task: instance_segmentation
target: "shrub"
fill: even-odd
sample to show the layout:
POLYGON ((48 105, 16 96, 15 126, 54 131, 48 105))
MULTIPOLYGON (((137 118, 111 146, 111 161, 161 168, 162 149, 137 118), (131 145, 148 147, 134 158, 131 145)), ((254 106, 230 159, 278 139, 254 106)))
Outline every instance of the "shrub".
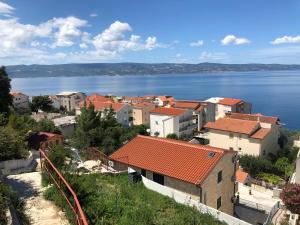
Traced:
POLYGON ((288 184, 288 185, 284 187, 281 193, 280 197, 287 208, 289 210, 293 213, 296 214, 300 214, 300 184, 288 184))
POLYGON ((258 178, 263 180, 267 182, 268 183, 276 185, 280 183, 283 180, 278 176, 273 174, 265 173, 260 173, 258 176, 258 178))

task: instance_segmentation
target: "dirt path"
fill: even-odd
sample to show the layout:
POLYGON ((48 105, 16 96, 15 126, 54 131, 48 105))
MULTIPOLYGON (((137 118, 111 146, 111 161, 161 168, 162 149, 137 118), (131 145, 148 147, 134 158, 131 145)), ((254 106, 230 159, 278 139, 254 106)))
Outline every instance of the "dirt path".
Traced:
POLYGON ((33 172, 31 173, 27 173, 15 175, 11 175, 7 177, 7 183, 11 185, 16 192, 18 193, 21 198, 25 200, 26 213, 30 218, 33 225, 67 225, 69 224, 66 219, 63 212, 56 206, 55 206, 53 202, 46 200, 42 197, 43 188, 41 184, 41 176, 40 172, 33 172))

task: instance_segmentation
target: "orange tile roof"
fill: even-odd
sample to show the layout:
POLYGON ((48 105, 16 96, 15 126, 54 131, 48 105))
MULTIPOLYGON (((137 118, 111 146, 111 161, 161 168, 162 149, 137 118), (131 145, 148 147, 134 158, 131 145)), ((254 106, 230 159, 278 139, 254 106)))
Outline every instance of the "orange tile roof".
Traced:
POLYGON ((113 101, 111 99, 107 98, 104 96, 98 95, 100 94, 97 94, 89 96, 85 99, 85 101, 89 101, 93 102, 97 101, 102 102, 109 102, 113 103, 113 101))
POLYGON ((162 107, 160 108, 156 108, 150 111, 150 113, 154 114, 158 114, 169 115, 178 116, 186 112, 188 110, 184 109, 172 108, 166 108, 162 107))
POLYGON ((181 101, 176 100, 178 101, 174 101, 173 107, 177 108, 181 108, 194 109, 194 110, 198 108, 201 104, 200 102, 194 101, 186 101, 188 100, 183 101, 179 100, 181 101))
POLYGON ((259 123, 255 121, 242 120, 238 119, 234 119, 225 117, 226 118, 221 118, 214 122, 208 122, 205 126, 205 128, 232 132, 250 135, 259 127, 259 123))
POLYGON ((116 112, 120 111, 122 108, 126 106, 126 104, 118 103, 105 102, 95 101, 94 102, 88 101, 84 101, 79 104, 80 108, 84 107, 85 104, 87 108, 88 107, 91 105, 94 105, 95 110, 98 111, 103 111, 105 109, 111 108, 116 112))
POLYGON ((247 177, 248 177, 248 173, 244 172, 240 169, 236 170, 236 178, 237 182, 242 183, 244 183, 245 182, 247 177))
POLYGON ((194 184, 201 184, 209 174, 224 154, 233 153, 233 151, 228 151, 217 148, 175 140, 153 137, 139 135, 111 155, 110 159, 126 164, 127 164, 171 177, 194 184), (209 152, 213 152, 214 156, 209 158, 208 154, 209 152))
POLYGON ((240 99, 226 98, 224 98, 218 102, 218 104, 232 106, 237 104, 243 101, 240 99))
POLYGON ((11 93, 10 91, 10 95, 11 95, 15 97, 20 95, 24 95, 24 94, 20 92, 16 92, 12 91, 11 93))
POLYGON ((148 102, 139 102, 141 103, 134 104, 133 107, 140 108, 147 107, 151 107, 149 106, 155 107, 155 104, 148 102))
POLYGON ((251 134, 251 138, 259 139, 263 139, 268 135, 271 130, 272 129, 266 128, 260 128, 260 129, 256 131, 252 136, 251 134))
POLYGON ((238 119, 248 120, 253 121, 257 121, 265 123, 276 124, 279 122, 279 118, 277 117, 269 116, 265 116, 259 113, 255 114, 250 114, 232 113, 228 113, 227 112, 226 117, 238 119))

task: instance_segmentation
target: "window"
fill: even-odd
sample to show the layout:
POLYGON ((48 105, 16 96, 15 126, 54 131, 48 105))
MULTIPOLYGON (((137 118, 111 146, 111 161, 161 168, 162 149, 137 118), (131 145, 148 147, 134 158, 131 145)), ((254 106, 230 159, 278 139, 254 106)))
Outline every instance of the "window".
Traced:
POLYGON ((234 137, 233 133, 230 133, 229 136, 230 140, 231 139, 234 137))
POLYGON ((219 209, 220 208, 222 204, 222 200, 220 196, 217 200, 217 209, 219 209))
POLYGON ((242 139, 242 135, 239 135, 239 139, 242 139))
POLYGON ((153 173, 153 181, 162 185, 164 185, 164 176, 156 173, 153 173))
POLYGON ((145 169, 141 169, 141 175, 145 177, 146 177, 146 170, 145 169))
POLYGON ((219 184, 222 180, 222 170, 218 172, 217 184, 218 182, 219 184))
POLYGON ((229 150, 233 151, 233 147, 229 147, 229 150))
POLYGON ((155 121, 156 125, 158 125, 158 121, 155 121))
POLYGON ((242 149, 241 150, 240 146, 238 150, 241 151, 242 149))

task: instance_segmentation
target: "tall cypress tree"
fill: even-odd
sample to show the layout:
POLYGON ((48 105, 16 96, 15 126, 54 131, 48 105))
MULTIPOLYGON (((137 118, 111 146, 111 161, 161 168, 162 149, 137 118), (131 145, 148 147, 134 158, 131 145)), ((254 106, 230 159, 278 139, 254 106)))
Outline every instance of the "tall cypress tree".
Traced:
POLYGON ((9 106, 13 105, 12 104, 12 96, 10 95, 10 91, 11 87, 10 82, 11 81, 6 72, 5 67, 1 67, 0 70, 0 113, 2 113, 7 114, 9 111, 9 106))

